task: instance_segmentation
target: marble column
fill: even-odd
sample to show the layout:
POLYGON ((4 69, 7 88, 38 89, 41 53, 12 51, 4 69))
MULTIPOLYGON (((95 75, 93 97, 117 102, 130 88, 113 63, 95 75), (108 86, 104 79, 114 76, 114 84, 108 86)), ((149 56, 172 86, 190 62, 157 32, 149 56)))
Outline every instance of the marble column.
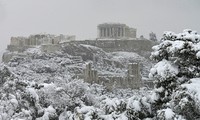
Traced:
POLYGON ((115 28, 113 26, 113 37, 115 37, 115 28))
POLYGON ((106 37, 108 37, 108 29, 106 28, 105 27, 106 31, 106 37))
POLYGON ((118 31, 118 37, 121 37, 121 28, 119 26, 118 31))
POLYGON ((105 33, 106 31, 105 36, 106 38, 108 36, 108 32, 106 27, 105 29, 105 33))
POLYGON ((107 32, 109 38, 110 36, 110 30, 108 26, 107 30, 108 34, 107 32))
POLYGON ((103 37, 103 31, 101 27, 100 30, 100 36, 103 37))
POLYGON ((106 36, 104 34, 104 28, 102 28, 102 37, 106 36))
POLYGON ((101 27, 102 31, 102 37, 104 37, 104 29, 102 28, 101 27))
POLYGON ((123 26, 121 29, 121 37, 123 37, 123 26))
POLYGON ((110 29, 111 33, 110 31, 111 35, 109 36, 113 37, 113 28, 111 27, 110 29))
POLYGON ((117 37, 117 28, 115 26, 114 31, 114 37, 117 37))
POLYGON ((127 36, 126 35, 125 28, 123 28, 123 37, 127 36))
POLYGON ((111 28, 112 27, 107 28, 109 29, 109 37, 111 38, 112 37, 111 28))
POLYGON ((106 28, 104 28, 104 37, 106 37, 106 28))
POLYGON ((100 37, 102 37, 102 28, 99 28, 100 33, 100 37))

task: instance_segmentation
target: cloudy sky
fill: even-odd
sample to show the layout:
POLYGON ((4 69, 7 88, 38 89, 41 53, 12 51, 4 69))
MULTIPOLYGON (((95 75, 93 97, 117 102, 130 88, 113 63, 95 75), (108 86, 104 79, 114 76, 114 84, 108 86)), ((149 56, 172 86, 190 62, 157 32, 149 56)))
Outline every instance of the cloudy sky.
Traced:
POLYGON ((77 36, 77 39, 81 39, 94 38, 97 36, 97 25, 101 23, 107 22, 111 22, 124 23, 132 27, 137 28, 137 36, 143 35, 148 39, 148 35, 151 31, 156 32, 157 36, 161 36, 164 31, 168 30, 176 32, 181 32, 183 29, 188 28, 199 31, 200 34, 200 0, 0 0, 0 40, 1 42, 0 47, 0 51, 4 50, 7 44, 9 44, 11 36, 27 36, 31 34, 42 33, 64 34, 75 35, 77 36))

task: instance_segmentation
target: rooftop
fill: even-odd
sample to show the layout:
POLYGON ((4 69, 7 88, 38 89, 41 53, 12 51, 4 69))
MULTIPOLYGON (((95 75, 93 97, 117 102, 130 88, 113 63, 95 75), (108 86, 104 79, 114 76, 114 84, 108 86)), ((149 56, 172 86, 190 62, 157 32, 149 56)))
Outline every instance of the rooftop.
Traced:
POLYGON ((104 24, 99 24, 98 27, 109 26, 120 26, 129 27, 125 24, 119 23, 102 23, 104 24))

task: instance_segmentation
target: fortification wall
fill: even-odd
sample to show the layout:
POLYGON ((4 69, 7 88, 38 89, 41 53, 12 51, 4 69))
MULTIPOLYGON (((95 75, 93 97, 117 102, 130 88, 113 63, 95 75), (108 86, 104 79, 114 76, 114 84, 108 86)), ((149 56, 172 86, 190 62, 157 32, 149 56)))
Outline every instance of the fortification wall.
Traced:
POLYGON ((48 45, 41 45, 41 51, 44 52, 50 53, 55 52, 61 50, 61 45, 57 44, 50 44, 48 45))
POLYGON ((13 52, 5 52, 2 57, 2 62, 7 63, 14 57, 19 57, 23 58, 27 56, 27 55, 19 53, 13 52))
POLYGON ((85 44, 95 46, 103 49, 104 51, 109 52, 123 51, 132 52, 136 52, 141 55, 147 58, 149 58, 150 54, 150 53, 152 50, 152 45, 153 47, 156 43, 153 41, 148 40, 144 39, 139 39, 135 40, 93 40, 77 41, 72 41, 69 43, 81 44, 85 44))
POLYGON ((23 52, 29 48, 34 48, 35 46, 28 45, 24 46, 8 45, 7 47, 7 51, 8 50, 11 52, 23 52))

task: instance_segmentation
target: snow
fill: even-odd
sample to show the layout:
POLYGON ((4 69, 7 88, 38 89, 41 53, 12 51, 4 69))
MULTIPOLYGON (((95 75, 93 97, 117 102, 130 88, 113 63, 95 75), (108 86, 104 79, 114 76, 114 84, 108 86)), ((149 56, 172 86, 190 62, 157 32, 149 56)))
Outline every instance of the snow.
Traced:
POLYGON ((191 78, 191 83, 181 85, 183 86, 181 87, 186 87, 191 94, 192 96, 193 94, 195 98, 199 100, 200 100, 200 78, 193 78, 192 80, 191 78))
POLYGON ((37 47, 29 48, 26 50, 26 53, 37 54, 41 54, 42 53, 41 50, 41 46, 35 46, 37 47))
POLYGON ((198 43, 193 45, 193 46, 192 50, 199 51, 200 51, 200 42, 198 43))
POLYGON ((82 46, 87 48, 88 49, 98 50, 102 50, 102 49, 95 46, 88 45, 84 44, 79 44, 82 46))
POLYGON ((32 97, 37 101, 39 101, 39 97, 34 88, 30 88, 30 87, 26 89, 27 93, 29 93, 31 96, 32 97))
POLYGON ((175 113, 171 110, 173 109, 168 108, 166 109, 164 109, 165 115, 166 120, 170 120, 174 117, 175 113))
POLYGON ((200 52, 199 50, 196 54, 198 60, 200 57, 200 52))
POLYGON ((140 111, 141 109, 141 108, 140 104, 141 106, 140 102, 136 96, 134 96, 128 99, 127 107, 128 109, 132 109, 136 111, 140 111))
POLYGON ((157 99, 158 101, 159 95, 154 92, 153 93, 150 98, 151 102, 154 103, 157 99))
POLYGON ((10 102, 12 103, 15 108, 17 108, 18 104, 18 101, 15 99, 11 99, 10 102))
POLYGON ((50 106, 44 111, 51 113, 56 113, 56 110, 51 106, 50 106))
MULTIPOLYGON (((170 42, 172 44, 170 47, 168 51, 169 53, 173 53, 178 50, 182 49, 184 47, 184 44, 185 42, 184 41, 178 41, 178 40, 177 41, 170 42)), ((169 41, 168 42, 169 42, 169 41)))
POLYGON ((142 57, 136 53, 132 52, 113 52, 111 53, 113 56, 111 59, 115 61, 123 61, 125 59, 132 59, 136 61, 137 60, 143 60, 146 58, 142 57))
POLYGON ((132 104, 133 109, 136 111, 141 111, 140 102, 135 100, 132 104))
POLYGON ((87 113, 91 111, 95 111, 95 108, 92 106, 85 106, 79 109, 77 109, 78 114, 79 113, 83 113, 81 114, 87 113))
POLYGON ((150 76, 154 75, 153 76, 157 73, 157 75, 161 76, 161 77, 165 78, 170 74, 174 75, 178 74, 178 67, 174 65, 173 64, 173 63, 164 59, 164 60, 161 61, 156 64, 150 71, 150 76))
MULTIPOLYGON (((10 80, 6 81, 6 83, 19 81, 20 83, 15 85, 8 89, 19 89, 16 91, 11 91, 15 94, 6 101, 1 101, 0 105, 0 109, 5 109, 3 105, 5 105, 7 110, 10 109, 10 113, 12 116, 15 111, 16 105, 21 111, 18 116, 22 114, 23 116, 18 117, 15 119, 29 119, 25 116, 30 116, 35 113, 39 111, 41 115, 42 117, 36 119, 38 120, 44 120, 51 118, 48 116, 57 116, 56 110, 58 109, 63 110, 63 106, 69 106, 71 111, 65 110, 60 118, 72 120, 75 115, 79 113, 85 117, 85 119, 93 119, 92 115, 98 114, 100 116, 104 116, 109 118, 105 120, 109 120, 116 117, 116 120, 128 120, 127 115, 126 117, 127 106, 126 106, 130 97, 135 96, 147 96, 150 92, 147 90, 115 89, 117 90, 107 91, 104 86, 100 85, 91 85, 83 82, 83 80, 74 75, 81 74, 84 68, 83 67, 86 61, 80 61, 80 64, 77 64, 73 57, 67 54, 63 56, 63 53, 40 53, 40 48, 31 48, 27 50, 24 54, 29 54, 23 57, 25 59, 16 59, 16 63, 15 66, 10 65, 14 62, 10 62, 8 71, 12 74, 12 77, 9 76, 8 78, 14 78, 14 81, 10 80), (33 100, 35 102, 35 106, 31 106, 29 99, 33 100), (22 100, 25 104, 26 110, 21 108, 22 100), (24 99, 21 95, 22 91, 25 94, 28 100, 24 99), (109 109, 109 113, 105 114, 105 109, 109 109), (88 104, 92 106, 85 106, 81 104, 88 104), (39 110, 37 111, 31 107, 35 107, 39 110), (122 109, 119 113, 118 109, 122 109), (46 104, 48 106, 46 109, 46 104), (45 113, 42 115, 43 111, 45 113)), ((119 52, 109 53, 103 52, 105 51, 99 51, 100 49, 93 46, 83 45, 87 50, 91 50, 98 49, 97 51, 98 57, 106 58, 106 59, 118 61, 120 65, 121 64, 128 63, 132 60, 132 61, 148 61, 144 57, 132 52, 119 52), (98 53, 102 52, 102 54, 98 53)), ((99 66, 100 73, 106 73, 114 76, 121 75, 125 76, 127 68, 117 68, 111 64, 112 65, 106 65, 101 61, 102 63, 98 64, 99 66)), ((150 104, 148 104, 148 100, 146 98, 142 98, 142 100, 136 99, 129 102, 130 108, 138 112, 142 112, 141 104, 148 108, 149 111, 150 104)), ((5 70, 3 65, 0 68, 1 71, 5 70)), ((1 112, 0 115, 1 116, 5 113, 1 112)))
POLYGON ((54 87, 57 86, 53 83, 48 83, 50 84, 46 83, 41 83, 43 84, 39 84, 44 86, 44 88, 54 87))
POLYGON ((164 90, 164 88, 162 87, 158 87, 160 88, 155 88, 154 91, 159 92, 163 92, 164 90))

